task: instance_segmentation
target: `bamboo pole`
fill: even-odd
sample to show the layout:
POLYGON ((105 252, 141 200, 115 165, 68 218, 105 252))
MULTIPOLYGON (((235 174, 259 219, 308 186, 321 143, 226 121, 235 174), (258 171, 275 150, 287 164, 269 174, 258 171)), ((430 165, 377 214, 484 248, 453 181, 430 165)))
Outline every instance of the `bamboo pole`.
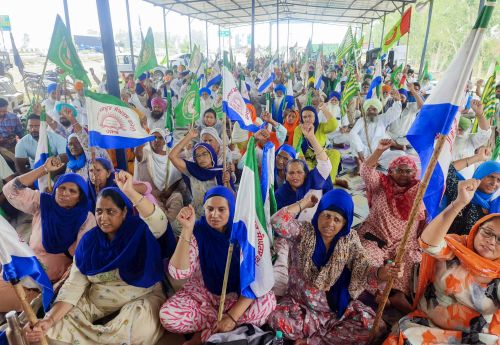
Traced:
MULTIPOLYGON (((22 285, 18 282, 16 283, 11 283, 18 298, 21 303, 22 308, 26 315, 31 325, 34 326, 38 321, 37 317, 26 298, 26 294, 22 285)), ((43 345, 48 345, 47 339, 46 339, 44 335, 40 340, 40 344, 43 345)))
POLYGON ((227 286, 229 273, 234 245, 233 243, 230 243, 228 250, 225 269, 224 276, 223 284, 221 294, 218 313, 218 317, 217 319, 219 322, 222 318, 222 317, 224 310, 224 306, 226 295, 227 286))
MULTIPOLYGON (((395 260, 395 264, 400 264, 406 251, 406 245, 418 211, 428 186, 429 182, 438 160, 438 158, 442 150, 447 137, 446 135, 440 134, 436 142, 429 164, 421 181, 420 182, 414 202, 410 213, 408 222, 406 226, 404 234, 397 251, 395 260)), ((386 284, 381 302, 379 304, 373 326, 370 332, 370 340, 372 341, 378 329, 378 324, 380 321, 388 298, 393 285, 394 280, 391 278, 386 284)))
POLYGON ((222 132, 223 138, 223 173, 225 173, 227 168, 226 157, 227 159, 227 141, 228 137, 227 132, 227 114, 224 114, 223 121, 223 134, 222 132))

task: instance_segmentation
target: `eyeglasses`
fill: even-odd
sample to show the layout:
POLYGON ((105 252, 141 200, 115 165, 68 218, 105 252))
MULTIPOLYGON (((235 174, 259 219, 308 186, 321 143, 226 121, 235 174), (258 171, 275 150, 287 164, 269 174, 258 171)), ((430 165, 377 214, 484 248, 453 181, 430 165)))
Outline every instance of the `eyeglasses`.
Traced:
POLYGON ((400 174, 411 175, 415 173, 415 169, 406 169, 400 168, 396 168, 392 171, 398 174, 400 174))
POLYGON ((481 234, 484 238, 488 240, 494 238, 496 242, 496 245, 500 245, 500 236, 495 235, 494 231, 493 230, 483 226, 480 226, 479 229, 481 234))
POLYGON ((206 152, 196 155, 194 155, 194 158, 197 159, 204 157, 210 156, 210 153, 206 152))

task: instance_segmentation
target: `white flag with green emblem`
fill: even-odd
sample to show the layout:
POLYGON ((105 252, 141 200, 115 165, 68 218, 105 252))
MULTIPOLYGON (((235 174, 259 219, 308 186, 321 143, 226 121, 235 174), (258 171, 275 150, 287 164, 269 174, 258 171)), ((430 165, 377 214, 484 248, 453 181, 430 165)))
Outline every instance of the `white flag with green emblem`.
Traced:
POLYGON ((176 123, 176 127, 185 127, 190 125, 195 121, 199 119, 200 115, 200 103, 199 88, 197 83, 195 79, 192 80, 190 88, 187 90, 185 95, 177 105, 174 110, 176 123))

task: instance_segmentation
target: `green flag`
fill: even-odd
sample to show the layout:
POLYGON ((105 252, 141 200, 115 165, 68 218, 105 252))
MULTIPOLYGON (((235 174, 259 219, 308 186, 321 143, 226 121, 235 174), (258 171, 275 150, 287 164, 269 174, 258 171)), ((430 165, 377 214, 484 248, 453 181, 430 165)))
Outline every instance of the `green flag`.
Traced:
POLYGON ((424 67, 422 72, 423 73, 419 74, 418 81, 420 84, 427 75, 427 78, 429 74, 428 69, 428 61, 425 61, 424 67))
POLYGON ((70 75, 74 78, 83 81, 86 86, 91 84, 81 61, 78 56, 70 35, 59 15, 56 19, 50 45, 47 55, 47 59, 51 61, 64 71, 64 75, 70 75))
POLYGON ((151 28, 149 28, 143 42, 139 56, 136 68, 135 74, 135 78, 138 78, 141 74, 150 70, 158 66, 158 65, 155 53, 154 42, 154 38, 153 33, 151 28))
POLYGON ((341 116, 345 116, 347 113, 347 109, 351 100, 358 95, 358 94, 360 90, 360 85, 359 83, 353 75, 354 74, 350 74, 344 88, 341 101, 341 116))
POLYGON ((167 105, 165 115, 166 124, 165 122, 165 128, 169 130, 170 133, 173 133, 174 129, 173 122, 172 105, 171 92, 172 92, 169 88, 167 91, 167 105))
POLYGON ((195 121, 199 119, 200 115, 200 103, 199 88, 197 83, 194 78, 189 89, 185 95, 177 105, 174 110, 176 119, 176 127, 186 127, 190 125, 195 121))
POLYGON ((400 64, 397 68, 392 71, 391 76, 391 80, 394 85, 395 88, 397 88, 399 84, 400 80, 397 77, 399 73, 402 73, 403 69, 403 64, 400 64))
MULTIPOLYGON (((490 118, 494 117, 494 124, 492 125, 496 126, 496 119, 495 114, 498 101, 496 97, 495 91, 496 87, 496 72, 493 73, 488 79, 483 90, 481 97, 481 102, 483 106, 483 113, 486 119, 490 120, 490 118)), ((470 133, 477 133, 478 125, 477 116, 474 121, 473 127, 470 133)))
POLYGON ((496 161, 499 156, 500 150, 500 136, 497 136, 496 141, 495 147, 492 154, 492 160, 495 161, 496 161))

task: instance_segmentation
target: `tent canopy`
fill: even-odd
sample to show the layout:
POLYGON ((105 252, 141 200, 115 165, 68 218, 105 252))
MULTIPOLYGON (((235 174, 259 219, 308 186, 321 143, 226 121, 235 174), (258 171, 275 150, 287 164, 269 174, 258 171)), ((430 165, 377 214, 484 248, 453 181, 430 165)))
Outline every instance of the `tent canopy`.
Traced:
MULTIPOLYGON (((387 13, 401 11, 404 6, 415 2, 417 0, 314 0, 310 1, 292 0, 255 0, 255 23, 276 22, 277 1, 279 6, 279 21, 323 23, 327 24, 360 26, 364 24, 369 24, 372 20, 379 19, 387 13)), ((252 0, 246 0, 152 0, 145 1, 172 11, 227 28, 252 24, 252 0)))

